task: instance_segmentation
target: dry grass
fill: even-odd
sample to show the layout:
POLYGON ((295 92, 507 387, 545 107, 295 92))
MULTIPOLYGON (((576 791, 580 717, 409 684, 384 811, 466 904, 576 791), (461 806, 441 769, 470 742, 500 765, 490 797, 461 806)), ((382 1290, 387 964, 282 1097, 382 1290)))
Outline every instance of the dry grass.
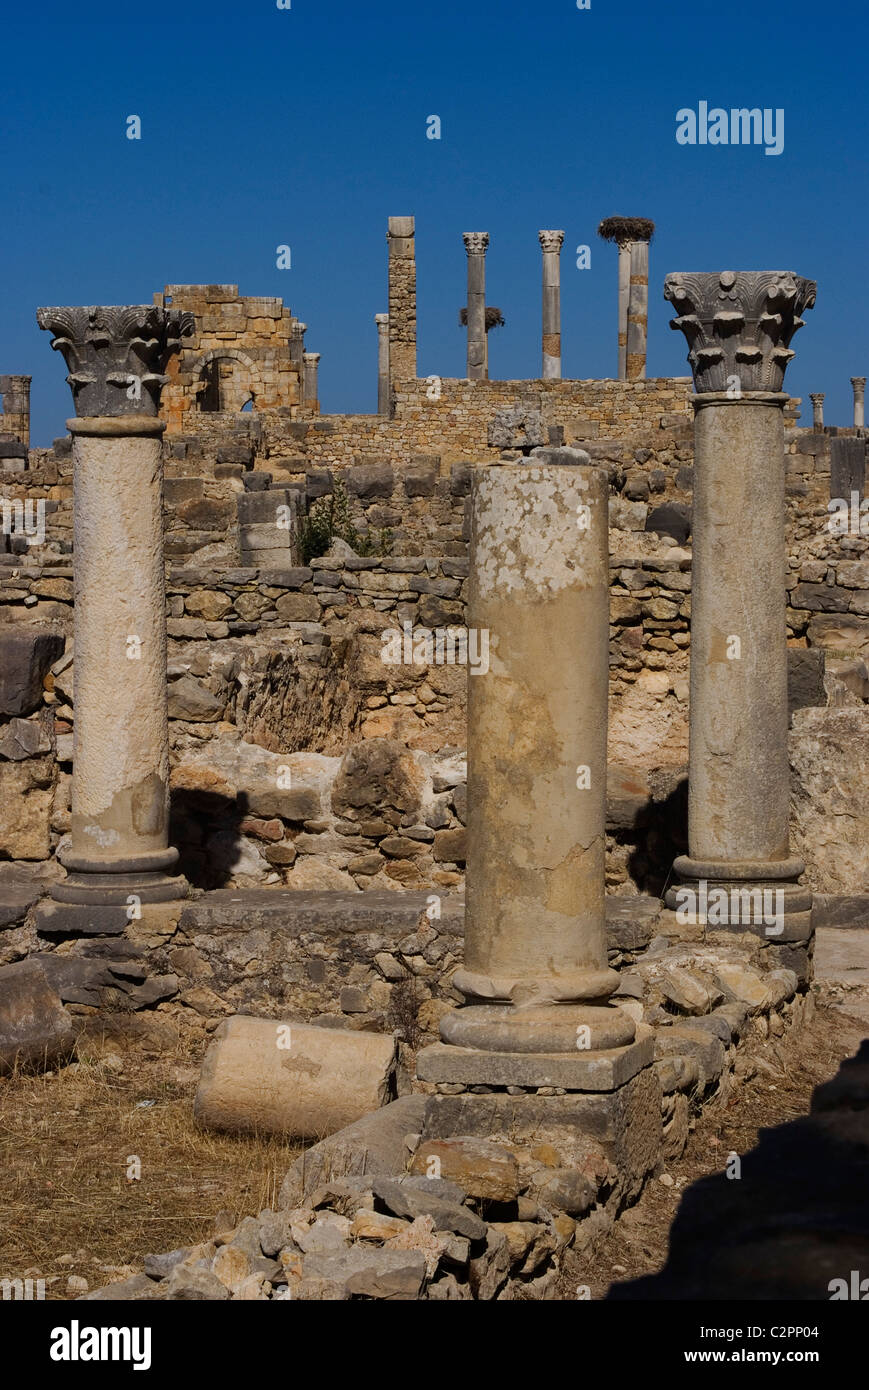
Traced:
POLYGON ((217 1213, 229 1213, 230 1223, 274 1204, 283 1176, 298 1151, 279 1139, 212 1134, 194 1126, 192 1104, 199 1072, 188 1053, 154 1058, 135 1052, 107 1052, 100 1059, 98 1047, 82 1042, 77 1063, 43 1075, 17 1075, 0 1081, 0 1171, 3 1175, 2 1223, 0 1227, 0 1277, 44 1277, 47 1298, 66 1298, 69 1274, 84 1276, 93 1290, 140 1267, 144 1255, 194 1243, 211 1233, 217 1213), (141 1161, 141 1179, 127 1179, 128 1167, 133 1156, 141 1161))

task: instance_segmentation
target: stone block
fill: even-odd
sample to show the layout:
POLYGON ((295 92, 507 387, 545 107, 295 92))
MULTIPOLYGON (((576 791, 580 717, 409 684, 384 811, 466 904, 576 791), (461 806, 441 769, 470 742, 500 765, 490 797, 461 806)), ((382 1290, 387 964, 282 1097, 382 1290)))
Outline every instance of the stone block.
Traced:
POLYGON ((13 631, 0 629, 0 714, 10 716, 23 716, 32 713, 42 701, 43 681, 51 666, 64 651, 64 638, 60 633, 34 629, 22 629, 13 631))
POLYGON ((514 1085, 529 1087, 554 1086, 572 1091, 599 1092, 613 1091, 622 1086, 653 1060, 653 1043, 650 1037, 624 1047, 608 1050, 568 1053, 536 1053, 486 1052, 439 1043, 422 1050, 417 1057, 417 1077, 427 1082, 477 1084, 502 1087, 514 1085))
POLYGON ((790 719, 796 709, 817 706, 825 706, 827 700, 824 681, 825 665, 825 654, 822 648, 787 648, 788 708, 790 719))
POLYGON ((8 1073, 17 1066, 45 1068, 72 1055, 75 1040, 72 1019, 63 1006, 58 995, 49 985, 42 967, 35 961, 26 960, 0 968, 0 1072, 8 1073))
POLYGON ((348 493, 363 500, 392 497, 395 482, 393 468, 387 463, 365 463, 351 466, 345 473, 346 483, 348 493))
POLYGON ((374 1111, 308 1149, 293 1162, 281 1186, 279 1205, 281 1210, 295 1207, 330 1179, 366 1175, 398 1176, 404 1173, 409 1155, 406 1138, 409 1133, 419 1133, 426 1110, 427 1097, 411 1094, 374 1111))

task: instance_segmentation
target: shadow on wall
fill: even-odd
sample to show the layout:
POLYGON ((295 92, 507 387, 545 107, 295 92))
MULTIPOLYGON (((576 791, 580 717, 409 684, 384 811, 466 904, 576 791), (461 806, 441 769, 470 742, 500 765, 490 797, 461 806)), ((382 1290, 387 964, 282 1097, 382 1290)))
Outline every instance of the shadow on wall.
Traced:
POLYGON ((668 1261, 659 1274, 611 1287, 607 1299, 619 1301, 674 1300, 824 1300, 868 1297, 869 1264, 869 1040, 863 1042, 856 1056, 846 1060, 835 1077, 814 1090, 809 1116, 761 1132, 757 1147, 741 1158, 741 1176, 728 1177, 726 1171, 696 1182, 686 1190, 671 1231, 668 1261))
POLYGON ((688 779, 684 777, 661 799, 650 797, 629 840, 632 847, 628 853, 627 866, 629 874, 640 893, 661 898, 671 876, 674 858, 688 852, 688 779))
POLYGON ((235 799, 204 790, 172 789, 170 803, 170 843, 179 849, 178 872, 184 875, 193 887, 206 890, 222 889, 231 882, 234 872, 238 872, 238 863, 243 844, 242 823, 248 814, 248 797, 242 792, 235 799))

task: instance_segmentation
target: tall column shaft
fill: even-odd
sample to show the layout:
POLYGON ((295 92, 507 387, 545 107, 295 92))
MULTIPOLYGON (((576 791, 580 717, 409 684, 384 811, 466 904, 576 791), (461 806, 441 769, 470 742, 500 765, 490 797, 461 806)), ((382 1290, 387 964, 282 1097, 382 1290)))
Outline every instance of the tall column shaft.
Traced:
POLYGON ((417 375, 417 325, 415 235, 415 219, 411 217, 389 217, 387 234, 389 258, 388 268, 389 364, 392 383, 414 380, 417 375))
POLYGON ((866 378, 854 377, 851 381, 854 400, 854 427, 860 429, 864 428, 865 422, 864 409, 866 378))
POLYGON ((824 427, 824 405, 825 393, 810 393, 810 399, 812 403, 813 413, 813 429, 820 432, 824 427))
POLYGON ((464 233, 463 238, 467 254, 467 376, 471 379, 488 379, 486 312, 485 255, 489 242, 489 233, 464 233))
POLYGON ((627 375, 628 312, 631 282, 631 242, 618 242, 618 380, 625 380, 627 375))
POLYGON ((303 358, 304 374, 304 390, 303 399, 305 407, 316 412, 319 407, 318 384, 318 367, 321 354, 317 353, 305 353, 303 358))
POLYGON ((542 378, 547 379, 560 379, 562 375, 561 348, 560 277, 560 255, 564 237, 564 231, 540 230, 539 235, 542 252, 542 378))
POLYGON ((24 375, 0 375, 0 410, 5 417, 3 424, 4 430, 15 434, 23 445, 29 448, 30 440, 30 392, 32 377, 24 375))
POLYGON ((165 425, 157 418, 166 362, 193 328, 192 315, 150 306, 82 306, 39 309, 37 317, 67 361, 77 416, 66 423, 73 436, 74 571, 74 747, 71 840, 59 856, 70 875, 51 890, 56 901, 114 908, 135 895, 142 901, 172 900, 186 892, 185 880, 166 876, 179 857, 169 845, 169 769, 161 438, 165 425))
POLYGON ((636 240, 631 243, 630 289, 628 311, 626 363, 626 376, 629 380, 644 379, 646 375, 648 300, 649 246, 648 240, 636 240))
POLYGON ((703 860, 777 860, 787 858, 789 813, 787 667, 785 608, 786 551, 785 524, 784 394, 733 400, 714 392, 695 397, 695 464, 693 530, 692 637, 690 697, 689 845, 692 858, 703 860))
POLYGON ((389 334, 388 330, 389 314, 376 314, 375 319, 378 335, 378 414, 388 416, 391 412, 391 402, 389 360, 389 334))
MULTIPOLYGON (((701 902, 710 883, 737 905, 722 919, 762 933, 770 923, 761 904, 763 886, 776 886, 776 916, 790 919, 788 940, 808 940, 811 930, 811 893, 796 885, 805 865, 789 853, 789 792, 786 595, 784 410, 789 398, 782 388, 793 335, 802 324, 801 312, 815 302, 815 285, 788 272, 728 272, 668 275, 664 295, 676 305, 678 316, 670 325, 686 334, 695 384, 695 419, 689 770, 689 855, 677 858, 673 868, 701 902)), ((685 906, 676 887, 666 897, 671 906, 685 906)))
POLYGON ((295 366, 298 379, 298 401, 300 405, 304 402, 304 340, 308 325, 298 320, 294 320, 291 326, 289 351, 291 360, 295 366))
POLYGON ((162 421, 122 417, 118 419, 73 419, 66 423, 73 436, 75 584, 74 631, 75 774, 73 779, 71 847, 62 858, 68 870, 110 873, 121 859, 129 872, 168 869, 177 859, 177 851, 168 847, 169 764, 166 686, 166 641, 162 517, 162 421))

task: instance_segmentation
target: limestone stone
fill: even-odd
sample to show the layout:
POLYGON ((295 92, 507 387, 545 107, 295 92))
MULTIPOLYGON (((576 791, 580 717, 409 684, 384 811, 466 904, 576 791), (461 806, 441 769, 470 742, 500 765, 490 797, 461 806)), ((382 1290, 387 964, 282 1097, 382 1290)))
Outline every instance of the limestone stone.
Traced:
POLYGON ((9 1072, 17 1066, 44 1068, 69 1057, 74 1047, 75 1035, 72 1019, 62 1004, 59 996, 49 984, 42 966, 34 960, 25 960, 17 963, 0 967, 0 1071, 9 1072))
POLYGON ((221 1024, 204 1063, 194 1109, 198 1121, 208 1127, 236 1132, 266 1132, 309 1138, 337 1131, 390 1100, 396 1061, 395 1040, 390 1037, 237 1016, 221 1024))
POLYGON ((409 1132, 419 1131, 426 1108, 426 1096, 410 1095, 401 1098, 368 1115, 307 1149, 291 1166, 283 1182, 279 1202, 281 1210, 294 1206, 329 1178, 366 1174, 397 1176, 404 1172, 408 1155, 405 1138, 409 1132))
POLYGON ((0 714, 8 716, 25 716, 33 712, 42 701, 43 681, 51 666, 62 654, 65 640, 60 633, 36 629, 13 630, 0 627, 0 714))
POLYGON ((518 1197, 523 1185, 516 1158, 506 1146, 472 1136, 426 1141, 420 1144, 413 1157, 410 1172, 426 1176, 434 1163, 441 1177, 454 1182, 470 1196, 504 1202, 513 1201, 518 1197))

